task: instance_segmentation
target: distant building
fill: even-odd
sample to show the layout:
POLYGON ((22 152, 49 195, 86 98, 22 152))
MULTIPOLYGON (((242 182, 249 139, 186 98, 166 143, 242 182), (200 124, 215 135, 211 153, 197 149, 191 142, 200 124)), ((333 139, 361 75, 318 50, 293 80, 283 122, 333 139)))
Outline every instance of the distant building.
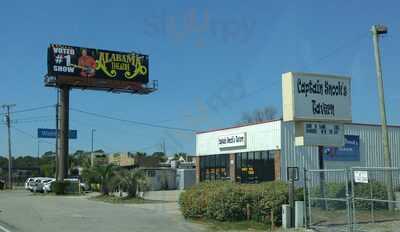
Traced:
POLYGON ((108 163, 123 167, 134 167, 136 164, 135 159, 131 153, 127 152, 118 152, 120 153, 115 153, 109 156, 108 159, 108 163))
POLYGON ((166 190, 173 190, 177 188, 176 181, 176 169, 169 168, 165 167, 159 167, 149 168, 145 167, 147 168, 140 168, 140 170, 143 170, 146 176, 149 183, 150 192, 151 191, 166 190))
POLYGON ((108 162, 109 159, 106 153, 102 152, 95 152, 93 153, 94 159, 94 164, 95 166, 108 164, 109 160, 108 162))

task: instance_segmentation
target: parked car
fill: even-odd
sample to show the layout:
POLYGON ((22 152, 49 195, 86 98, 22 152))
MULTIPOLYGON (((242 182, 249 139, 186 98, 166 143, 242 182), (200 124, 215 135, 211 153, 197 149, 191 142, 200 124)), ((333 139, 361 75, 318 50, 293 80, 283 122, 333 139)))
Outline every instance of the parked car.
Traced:
POLYGON ((56 180, 54 179, 52 180, 51 180, 47 182, 46 181, 43 185, 43 190, 45 193, 52 192, 52 182, 53 184, 56 180))
POLYGON ((26 179, 24 187, 26 190, 30 190, 29 184, 34 181, 34 178, 27 178, 27 181, 26 179))
POLYGON ((32 192, 43 192, 43 185, 44 183, 54 179, 55 178, 41 177, 37 177, 33 178, 33 181, 29 182, 28 183, 28 189, 32 192))
POLYGON ((89 185, 83 182, 80 182, 81 181, 77 178, 68 178, 64 180, 69 181, 71 181, 69 182, 75 183, 79 182, 80 187, 80 190, 84 192, 84 191, 88 191, 90 189, 89 185))
POLYGON ((45 184, 46 184, 56 179, 42 179, 38 181, 36 185, 36 186, 33 187, 33 192, 39 192, 43 193, 44 192, 44 188, 45 184))
POLYGON ((0 190, 3 190, 5 187, 5 181, 0 179, 0 190))
MULTIPOLYGON (((43 185, 43 192, 48 193, 46 192, 51 192, 53 191, 52 187, 52 183, 53 183, 57 180, 53 179, 52 180, 44 182, 43 185)), ((82 192, 90 190, 89 189, 89 185, 83 182, 80 182, 80 188, 82 192)), ((79 179, 72 178, 68 178, 64 180, 70 182, 75 183, 79 182, 79 179)))

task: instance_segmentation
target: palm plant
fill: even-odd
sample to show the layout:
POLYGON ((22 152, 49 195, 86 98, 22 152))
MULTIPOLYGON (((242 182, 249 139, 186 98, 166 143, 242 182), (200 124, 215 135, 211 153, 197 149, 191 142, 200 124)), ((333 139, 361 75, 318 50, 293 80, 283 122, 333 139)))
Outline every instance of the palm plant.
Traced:
POLYGON ((113 179, 113 184, 114 186, 118 186, 122 189, 126 191, 127 191, 128 197, 127 195, 128 198, 137 197, 137 193, 141 191, 143 192, 147 190, 147 183, 148 183, 145 175, 143 171, 138 169, 134 170, 121 170, 117 172, 113 179))
POLYGON ((96 183, 100 184, 101 192, 104 195, 108 195, 113 185, 112 180, 113 178, 116 174, 116 166, 112 164, 106 164, 108 165, 94 166, 96 167, 87 168, 83 170, 82 175, 86 181, 87 180, 90 183, 96 183))

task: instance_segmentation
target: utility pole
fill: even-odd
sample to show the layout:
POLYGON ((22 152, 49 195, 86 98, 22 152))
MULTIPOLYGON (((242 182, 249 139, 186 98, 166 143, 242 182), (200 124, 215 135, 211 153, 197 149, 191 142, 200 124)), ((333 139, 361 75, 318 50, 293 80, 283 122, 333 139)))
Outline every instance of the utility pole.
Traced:
POLYGON ((37 138, 37 158, 38 162, 40 158, 40 142, 41 142, 39 138, 37 138))
POLYGON ((166 151, 165 140, 164 138, 161 145, 162 147, 162 151, 166 157, 166 151))
POLYGON ((95 129, 91 129, 91 167, 94 167, 94 132, 97 130, 95 129))
MULTIPOLYGON (((379 36, 387 33, 387 27, 383 25, 373 25, 371 29, 373 39, 374 51, 376 67, 377 80, 379 100, 380 104, 380 112, 382 132, 382 140, 384 152, 384 163, 385 167, 392 167, 391 157, 390 153, 389 144, 386 114, 385 106, 384 93, 382 73, 381 61, 380 57, 379 36)), ((394 201, 393 183, 392 178, 392 173, 387 171, 385 174, 388 196, 388 201, 394 201)), ((394 206, 393 203, 389 203, 389 210, 393 210, 394 206)))
POLYGON ((17 106, 14 104, 4 104, 6 105, 2 105, 2 108, 6 109, 6 121, 8 133, 8 184, 10 189, 14 188, 13 187, 12 182, 12 160, 11 141, 11 131, 10 126, 11 128, 10 121, 11 121, 10 116, 10 108, 17 106))

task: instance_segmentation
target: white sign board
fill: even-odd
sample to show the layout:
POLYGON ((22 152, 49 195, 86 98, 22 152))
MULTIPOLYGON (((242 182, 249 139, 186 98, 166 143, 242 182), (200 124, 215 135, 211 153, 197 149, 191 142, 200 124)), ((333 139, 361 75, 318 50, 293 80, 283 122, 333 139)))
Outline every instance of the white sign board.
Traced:
POLYGON ((368 171, 354 171, 354 179, 355 183, 368 183, 368 171))
POLYGON ((312 122, 296 122, 295 135, 296 135, 295 142, 295 146, 307 146, 311 145, 320 146, 329 146, 342 147, 344 144, 344 128, 343 124, 339 123, 334 123, 312 122))
POLYGON ((242 146, 246 146, 246 133, 239 133, 235 134, 227 135, 219 137, 217 142, 220 149, 223 148, 238 147, 242 146))
POLYGON ((351 81, 350 77, 327 75, 307 73, 297 73, 290 72, 282 74, 283 116, 283 121, 330 121, 351 122, 352 120, 351 103, 351 81))

